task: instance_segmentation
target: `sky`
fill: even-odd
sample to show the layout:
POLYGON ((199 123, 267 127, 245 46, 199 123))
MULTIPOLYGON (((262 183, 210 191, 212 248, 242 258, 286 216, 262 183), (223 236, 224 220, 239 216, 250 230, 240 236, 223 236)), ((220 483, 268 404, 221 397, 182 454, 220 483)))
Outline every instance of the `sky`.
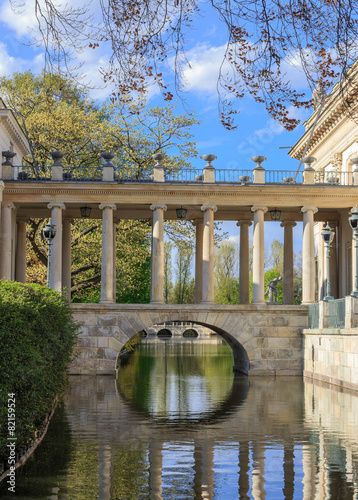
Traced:
MULTIPOLYGON (((263 154, 267 159, 263 165, 268 170, 297 170, 298 161, 290 158, 287 150, 279 147, 292 147, 304 131, 303 122, 310 115, 310 110, 295 111, 295 117, 301 119, 301 124, 292 132, 287 132, 269 116, 263 105, 255 103, 251 97, 247 96, 240 101, 239 108, 240 112, 237 116, 238 128, 229 132, 220 124, 218 110, 216 84, 219 67, 225 46, 225 30, 212 13, 199 20, 195 29, 189 33, 187 46, 190 66, 185 69, 184 76, 186 81, 185 106, 179 98, 177 107, 178 113, 188 110, 195 110, 195 117, 202 123, 193 129, 194 138, 197 142, 197 148, 200 155, 215 154, 217 158, 212 165, 220 169, 251 169, 255 166, 250 157, 263 154)), ((13 12, 9 0, 0 0, 0 76, 10 76, 12 72, 30 70, 36 73, 44 68, 44 50, 42 46, 29 45, 36 23, 34 15, 34 0, 28 0, 16 10, 21 14, 13 12)), ((87 49, 80 57, 87 80, 101 88, 92 90, 92 98, 102 99, 111 93, 111 89, 103 87, 98 69, 104 64, 109 51, 105 46, 95 50, 87 49)), ((305 90, 305 80, 296 65, 291 66, 287 65, 287 74, 298 90, 305 90)), ((277 224, 268 223, 265 229, 265 237, 268 247, 274 237, 283 240, 283 229, 277 230, 277 224)), ((165 104, 161 96, 153 87, 149 94, 150 103, 158 106, 165 104)), ((224 229, 230 233, 231 239, 238 240, 239 231, 234 223, 224 223, 224 229)), ((294 231, 294 245, 296 253, 301 250, 301 228, 299 224, 294 231)), ((169 82, 172 77, 169 62, 165 76, 169 82)), ((206 164, 203 160, 197 159, 194 165, 199 168, 206 164)), ((76 0, 71 5, 77 4, 76 0)))

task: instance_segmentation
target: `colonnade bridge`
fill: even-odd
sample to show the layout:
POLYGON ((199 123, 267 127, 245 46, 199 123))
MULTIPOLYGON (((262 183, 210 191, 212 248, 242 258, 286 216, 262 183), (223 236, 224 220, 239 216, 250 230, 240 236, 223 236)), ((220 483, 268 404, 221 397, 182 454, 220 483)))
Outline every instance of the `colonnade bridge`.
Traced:
MULTIPOLYGON (((101 155, 107 160, 102 168, 86 168, 64 167, 60 161, 61 153, 53 153, 54 163, 50 168, 15 167, 8 160, 1 166, 0 179, 1 222, 0 243, 0 277, 22 282, 26 281, 26 222, 28 218, 50 218, 57 230, 52 246, 50 287, 71 297, 71 223, 81 217, 80 207, 91 208, 90 218, 102 220, 102 256, 100 304, 71 305, 82 325, 82 333, 79 346, 83 356, 80 371, 114 370, 114 357, 126 339, 146 327, 170 321, 190 321, 212 328, 234 345, 235 367, 246 373, 250 364, 253 371, 301 369, 301 364, 290 362, 293 349, 301 349, 299 330, 307 325, 307 305, 316 301, 317 297, 314 228, 316 222, 329 222, 336 234, 336 243, 331 250, 331 294, 337 298, 349 293, 355 269, 345 258, 346 243, 341 236, 347 228, 350 211, 357 205, 358 172, 316 172, 308 163, 300 176, 294 172, 265 170, 261 165, 262 157, 257 157, 257 165, 252 171, 216 170, 211 164, 215 157, 209 154, 204 157, 207 163, 203 170, 185 169, 175 172, 162 165, 163 155, 154 155, 157 163, 151 172, 143 173, 138 168, 117 169, 110 163, 111 155, 101 155), (151 305, 114 305, 116 274, 114 249, 116 234, 116 222, 120 219, 150 219, 152 223, 151 305), (186 218, 196 225, 195 281, 196 285, 196 306, 165 305, 163 295, 164 256, 163 219, 177 219, 177 208, 186 208, 186 218), (217 306, 214 302, 214 220, 235 221, 240 228, 240 304, 236 306, 217 306), (283 274, 284 306, 266 305, 264 297, 264 242, 265 222, 278 218, 277 222, 284 228, 284 269, 283 274), (293 306, 293 229, 298 221, 303 221, 302 242, 302 306, 293 306), (249 228, 253 224, 253 300, 249 305, 249 228), (105 330, 107 324, 116 330, 105 330)), ((320 275, 323 283, 326 269, 318 261, 320 275)))

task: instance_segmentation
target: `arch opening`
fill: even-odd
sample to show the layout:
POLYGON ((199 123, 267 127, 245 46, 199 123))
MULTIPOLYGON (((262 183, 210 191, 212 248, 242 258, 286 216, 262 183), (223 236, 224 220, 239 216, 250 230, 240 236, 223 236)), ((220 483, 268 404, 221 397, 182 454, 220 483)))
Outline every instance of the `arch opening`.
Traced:
POLYGON ((157 337, 163 339, 167 339, 172 337, 172 332, 169 330, 165 328, 160 330, 159 330, 157 334, 157 337))
POLYGON ((192 329, 188 329, 183 332, 182 337, 187 338, 198 338, 199 336, 198 332, 196 330, 192 329))

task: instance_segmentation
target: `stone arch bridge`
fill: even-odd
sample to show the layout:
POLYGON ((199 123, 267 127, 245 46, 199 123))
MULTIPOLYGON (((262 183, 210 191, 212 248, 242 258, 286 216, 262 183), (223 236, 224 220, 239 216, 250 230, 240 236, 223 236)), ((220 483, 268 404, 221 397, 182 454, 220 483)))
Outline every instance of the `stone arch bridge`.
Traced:
POLYGON ((134 335, 143 330, 147 331, 154 325, 159 325, 170 322, 184 321, 210 328, 224 338, 233 350, 235 372, 247 374, 302 374, 303 364, 303 341, 301 330, 308 325, 307 306, 255 305, 207 305, 201 304, 179 305, 159 304, 70 304, 75 320, 80 326, 80 333, 76 349, 78 356, 71 368, 71 374, 115 374, 118 354, 126 342, 134 335))

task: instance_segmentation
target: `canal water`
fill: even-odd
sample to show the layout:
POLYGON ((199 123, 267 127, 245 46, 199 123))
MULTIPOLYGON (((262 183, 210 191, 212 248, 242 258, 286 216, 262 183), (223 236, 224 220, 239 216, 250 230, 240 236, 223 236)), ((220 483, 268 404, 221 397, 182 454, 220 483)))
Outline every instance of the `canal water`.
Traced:
POLYGON ((57 410, 44 441, 24 467, 17 473, 15 494, 6 494, 6 483, 0 490, 1 498, 17 499, 122 500, 153 499, 187 500, 192 499, 292 499, 319 500, 358 499, 358 395, 295 377, 239 377, 232 374, 233 359, 230 348, 220 341, 214 342, 159 340, 145 341, 122 363, 119 378, 82 376, 71 377, 72 389, 65 402, 57 410))

